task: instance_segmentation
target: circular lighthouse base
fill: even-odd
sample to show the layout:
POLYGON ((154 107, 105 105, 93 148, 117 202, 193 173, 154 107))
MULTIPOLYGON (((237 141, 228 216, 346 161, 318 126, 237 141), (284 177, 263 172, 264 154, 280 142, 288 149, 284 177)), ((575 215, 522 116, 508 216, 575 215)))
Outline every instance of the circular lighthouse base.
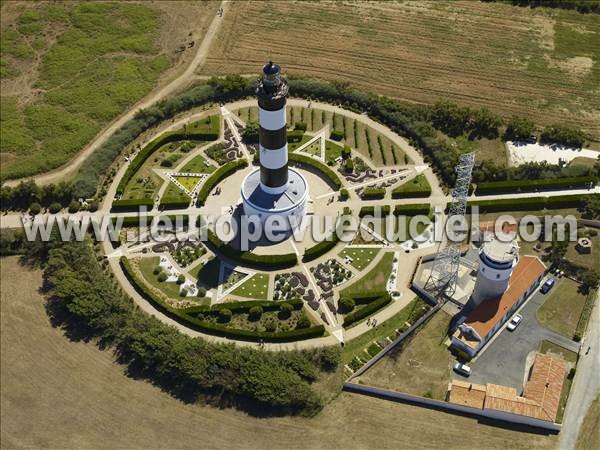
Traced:
POLYGON ((256 169, 246 176, 241 187, 241 194, 245 216, 258 216, 262 223, 264 230, 289 231, 298 226, 306 212, 306 205, 308 197, 308 185, 304 176, 297 171, 290 168, 288 172, 288 178, 287 189, 283 192, 275 194, 267 192, 263 189, 260 180, 260 169, 256 169))

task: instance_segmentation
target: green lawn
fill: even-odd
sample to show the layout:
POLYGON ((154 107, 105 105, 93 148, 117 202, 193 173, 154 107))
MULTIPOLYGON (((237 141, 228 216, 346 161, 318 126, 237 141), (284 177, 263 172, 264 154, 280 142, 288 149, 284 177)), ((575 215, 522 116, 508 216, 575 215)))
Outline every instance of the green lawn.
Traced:
POLYGON ((191 192, 200 180, 200 178, 195 176, 175 176, 174 178, 185 188, 190 192, 191 192))
POLYGON ((537 317, 541 324, 569 338, 573 338, 577 325, 586 302, 586 296, 581 294, 577 291, 579 284, 569 279, 564 278, 559 280, 556 286, 547 294, 548 296, 543 305, 537 310, 537 317))
POLYGON ((343 258, 347 256, 351 257, 352 259, 351 265, 358 270, 363 270, 376 256, 380 250, 379 248, 346 248, 338 255, 343 258))
POLYGON ((361 383, 393 390, 419 396, 429 397, 440 400, 445 399, 450 375, 452 356, 444 343, 447 339, 447 333, 450 322, 451 316, 440 310, 401 347, 397 347, 366 372, 358 379, 361 383))
POLYGON ((153 8, 134 3, 67 2, 31 5, 24 4, 15 29, 2 29, 1 50, 3 80, 19 75, 18 67, 34 66, 34 60, 40 60, 32 74, 32 80, 26 80, 37 93, 30 102, 19 102, 17 97, 3 94, 1 102, 0 142, 3 154, 2 178, 15 178, 50 170, 63 164, 84 147, 101 128, 151 90, 161 73, 171 65, 171 59, 160 52, 155 40, 160 24, 160 13, 153 8))
POLYGON ((169 182, 169 184, 167 188, 163 194, 161 201, 169 200, 174 201, 191 201, 191 198, 189 196, 173 183, 169 182))
POLYGON ((269 278, 269 274, 263 274, 257 273, 251 277, 241 285, 231 292, 232 295, 255 299, 267 299, 269 278))
POLYGON ((158 281, 158 274, 154 274, 154 269, 158 266, 160 258, 158 257, 150 257, 148 258, 140 258, 138 268, 139 266, 140 271, 144 278, 150 285, 155 287, 162 291, 165 295, 171 298, 178 299, 180 289, 178 284, 174 282, 162 282, 158 281))
POLYGON ((341 157, 343 146, 340 145, 326 139, 325 152, 325 159, 327 163, 331 163, 335 161, 336 158, 341 157))
POLYGON ((431 187, 425 176, 426 175, 421 174, 409 181, 393 189, 393 193, 399 196, 404 198, 419 197, 425 197, 431 195, 431 187))
POLYGON ((296 150, 299 147, 307 142, 314 137, 304 134, 300 141, 288 143, 288 152, 292 152, 296 150))
POLYGON ((339 295, 346 296, 344 295, 351 296, 357 292, 379 291, 384 290, 387 282, 391 274, 393 262, 394 253, 390 252, 386 252, 372 270, 350 286, 341 291, 339 295))
POLYGON ((186 164, 179 170, 180 172, 197 173, 212 173, 216 168, 215 166, 209 163, 203 155, 198 155, 186 164))
POLYGON ((380 324, 350 341, 346 341, 343 349, 342 360, 344 364, 346 364, 372 342, 382 339, 389 336, 393 338, 395 330, 402 328, 406 323, 411 315, 416 310, 420 308, 427 308, 428 306, 424 301, 416 296, 410 303, 392 317, 380 324))
POLYGON ((321 156, 321 146, 320 139, 317 139, 317 140, 306 147, 302 150, 303 153, 307 153, 308 154, 319 157, 321 156))

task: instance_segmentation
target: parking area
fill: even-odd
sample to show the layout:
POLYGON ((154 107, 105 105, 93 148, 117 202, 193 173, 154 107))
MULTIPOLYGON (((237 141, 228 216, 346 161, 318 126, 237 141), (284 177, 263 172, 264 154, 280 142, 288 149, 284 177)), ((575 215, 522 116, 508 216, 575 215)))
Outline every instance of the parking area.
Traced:
MULTIPOLYGON (((472 368, 472 373, 468 380, 473 383, 485 384, 491 383, 514 387, 519 393, 522 389, 524 380, 526 359, 529 353, 538 350, 541 341, 548 340, 575 352, 579 350, 579 344, 540 325, 536 317, 536 310, 546 301, 547 295, 540 293, 538 289, 527 301, 518 313, 524 318, 521 323, 513 332, 506 330, 506 324, 476 358, 468 364, 472 368)), ((453 378, 460 379, 467 379, 457 374, 453 372, 453 378)))

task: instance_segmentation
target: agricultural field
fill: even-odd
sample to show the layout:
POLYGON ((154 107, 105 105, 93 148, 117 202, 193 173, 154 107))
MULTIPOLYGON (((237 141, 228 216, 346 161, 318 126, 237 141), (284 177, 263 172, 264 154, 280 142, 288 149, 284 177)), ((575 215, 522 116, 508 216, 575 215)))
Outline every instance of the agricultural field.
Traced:
POLYGON ((198 448, 198 433, 190 431, 189 423, 202 423, 202 444, 214 448, 275 448, 303 446, 313 448, 397 448, 399 436, 406 442, 418 442, 424 447, 467 447, 472 444, 472 431, 476 426, 478 439, 485 440, 487 449, 498 449, 518 447, 532 449, 554 447, 558 441, 557 436, 521 432, 479 422, 475 419, 357 395, 342 393, 315 418, 292 417, 270 418, 256 418, 231 408, 219 408, 188 403, 174 398, 158 387, 124 373, 123 368, 115 363, 112 352, 99 350, 93 343, 80 340, 58 327, 52 326, 45 309, 45 299, 41 296, 42 274, 20 266, 15 257, 1 259, 1 363, 2 387, 0 432, 2 448, 98 448, 198 448), (81 414, 81 411, 94 411, 94 414, 81 414), (60 414, 55 413, 60 404, 60 414))
POLYGON ((67 2, 59 3, 32 3, 2 2, 0 74, 2 80, 0 118, 2 178, 17 178, 50 170, 64 164, 78 152, 108 123, 153 89, 168 70, 184 60, 191 51, 175 52, 178 47, 194 37, 188 33, 202 33, 212 15, 210 4, 170 5, 166 2, 144 3, 67 2))
POLYGON ((257 65, 270 58, 281 64, 289 75, 299 74, 343 82, 382 94, 419 103, 431 103, 444 98, 472 107, 486 107, 506 117, 516 114, 532 118, 539 125, 565 121, 581 127, 596 138, 600 138, 600 97, 597 88, 600 71, 600 22, 595 14, 581 14, 575 11, 543 8, 517 8, 503 2, 490 3, 463 0, 456 2, 383 2, 353 3, 345 2, 315 3, 280 1, 276 3, 250 2, 240 3, 226 16, 206 64, 199 70, 202 75, 233 73, 255 73, 257 65))

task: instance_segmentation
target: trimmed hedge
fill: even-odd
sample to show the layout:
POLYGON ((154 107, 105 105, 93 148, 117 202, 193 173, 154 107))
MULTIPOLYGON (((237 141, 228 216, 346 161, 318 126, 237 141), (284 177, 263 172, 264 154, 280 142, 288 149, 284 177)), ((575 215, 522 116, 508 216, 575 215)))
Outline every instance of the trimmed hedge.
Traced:
MULTIPOLYGON (((376 206, 362 206, 359 212, 359 217, 363 217, 368 215, 373 216, 374 216, 376 206)), ((391 210, 391 209, 390 205, 381 205, 376 207, 379 208, 380 213, 382 216, 386 216, 390 214, 391 210)))
MULTIPOLYGON (((123 217, 122 227, 138 227, 140 224, 140 216, 127 216, 129 217, 123 217)), ((176 219, 178 216, 183 218, 182 223, 185 226, 187 226, 189 222, 189 216, 185 215, 178 215, 173 214, 169 215, 161 215, 157 217, 167 217, 174 223, 176 223, 176 219)), ((147 224, 149 227, 156 216, 146 216, 147 220, 147 224)), ((113 225, 115 225, 118 218, 113 216, 112 221, 113 225)))
POLYGON ((419 204, 396 205, 394 208, 394 215, 398 216, 401 215, 409 216, 420 215, 429 215, 431 210, 430 204, 426 203, 419 204))
POLYGON ((311 261, 317 258, 326 253, 335 247, 339 241, 339 238, 336 232, 331 233, 331 240, 327 240, 320 242, 313 246, 305 250, 302 260, 305 262, 311 261))
POLYGON ((180 199, 182 198, 161 198, 159 206, 165 209, 169 209, 186 208, 189 206, 191 199, 185 200, 180 199))
POLYGON ((301 165, 309 166, 322 173, 322 174, 331 185, 337 190, 341 189, 342 184, 341 180, 335 172, 326 165, 311 157, 297 153, 289 153, 288 158, 289 162, 295 163, 297 165, 303 166, 301 165))
POLYGON ((550 179, 542 179, 533 181, 529 180, 514 180, 490 182, 482 182, 477 184, 476 195, 487 195, 518 192, 534 192, 544 190, 553 190, 583 188, 587 188, 597 182, 597 178, 593 176, 586 176, 584 177, 574 177, 550 179))
POLYGON ((291 305, 294 310, 300 310, 303 306, 302 300, 297 300, 275 301, 264 300, 242 301, 236 302, 220 303, 210 306, 204 305, 191 307, 182 309, 186 314, 209 313, 213 313, 218 314, 221 309, 228 309, 234 313, 249 312, 252 307, 261 307, 263 311, 280 311, 282 303, 287 303, 291 305))
POLYGON ((269 270, 290 268, 296 265, 298 261, 296 253, 292 253, 276 255, 258 255, 253 253, 240 251, 233 248, 222 241, 218 237, 212 230, 207 230, 208 242, 214 246, 216 250, 225 256, 237 262, 269 270))
POLYGON ((425 198, 430 196, 432 192, 431 187, 427 181, 424 175, 419 175, 418 177, 404 184, 399 186, 392 190, 392 199, 409 198, 425 198), (425 180, 425 186, 422 186, 418 179, 425 180))
POLYGON ((479 206, 480 213, 508 211, 526 211, 530 210, 534 211, 546 209, 579 208, 585 204, 586 199, 593 197, 600 196, 600 194, 595 194, 584 196, 575 194, 573 195, 564 195, 549 197, 532 197, 512 199, 484 200, 477 200, 468 202, 468 209, 470 212, 470 207, 475 205, 479 206))
POLYGON ((374 300, 370 302, 365 306, 349 314, 344 317, 343 327, 348 327, 353 324, 369 316, 385 306, 391 302, 391 297, 387 292, 385 295, 374 300))
POLYGON ((149 208, 147 209, 152 209, 154 205, 154 200, 145 198, 143 199, 133 199, 117 200, 113 202, 111 207, 111 211, 117 212, 132 211, 137 211, 140 206, 145 206, 149 208))
POLYGON ((340 141, 344 138, 344 134, 343 131, 334 129, 330 131, 330 139, 334 140, 335 141, 340 141))
POLYGON ((201 132, 190 129, 189 133, 182 130, 176 130, 163 133, 145 146, 135 157, 130 163, 119 183, 116 190, 116 194, 122 194, 135 173, 139 170, 146 160, 159 148, 168 143, 185 140, 206 141, 210 141, 218 139, 220 130, 209 132, 201 132))
MULTIPOLYGON (((197 310, 193 308, 181 309, 174 308, 155 295, 151 290, 147 288, 144 281, 135 273, 126 257, 120 257, 120 263, 122 268, 130 281, 139 294, 153 303, 162 311, 174 319, 179 321, 197 330, 208 333, 234 339, 253 341, 284 342, 307 339, 323 336, 325 329, 323 325, 319 325, 303 329, 298 329, 281 332, 260 332, 240 329, 230 328, 226 326, 198 319, 190 315, 190 313, 198 313, 203 311, 199 306, 197 310)), ((236 310, 241 312, 245 305, 239 305, 239 307, 234 303, 227 303, 213 310, 218 313, 219 309, 225 308, 232 311, 236 310)), ((252 302, 238 302, 241 303, 254 303, 252 302)), ((276 302, 279 303, 292 303, 290 302, 276 302)))
POLYGON ((247 167, 248 163, 246 159, 238 159, 225 164, 220 167, 211 174, 205 181, 200 188, 198 192, 197 205, 199 206, 203 205, 214 187, 224 179, 239 170, 247 167))
POLYGON ((382 199, 385 197, 386 189, 384 188, 375 188, 365 187, 361 193, 361 198, 366 200, 377 199, 382 199))

